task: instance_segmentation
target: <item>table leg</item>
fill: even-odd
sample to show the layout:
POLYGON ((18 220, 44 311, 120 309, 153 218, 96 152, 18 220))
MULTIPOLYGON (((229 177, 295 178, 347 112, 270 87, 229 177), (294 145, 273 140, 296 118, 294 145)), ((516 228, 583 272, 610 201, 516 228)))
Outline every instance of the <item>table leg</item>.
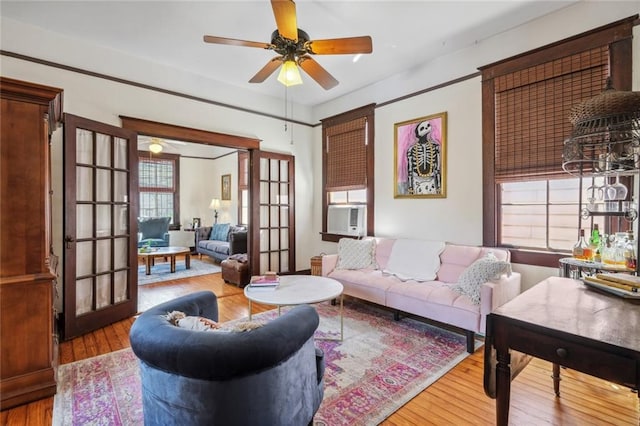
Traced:
POLYGON ((170 258, 170 269, 171 273, 175 273, 176 267, 176 257, 175 255, 171 255, 170 258))
POLYGON ((146 275, 150 275, 151 273, 151 263, 152 257, 147 256, 146 258, 145 256, 145 273, 146 275))
POLYGON ((343 302, 344 294, 341 294, 340 299, 340 323, 341 321, 340 327, 341 336, 340 334, 340 340, 343 341, 344 334, 343 333, 343 302))
POLYGON ((511 376, 510 367, 510 355, 508 351, 503 351, 496 348, 497 359, 496 372, 496 424, 499 426, 507 426, 509 415, 510 393, 511 376))
POLYGON ((190 253, 186 253, 185 256, 185 265, 186 269, 190 269, 190 253))
POLYGON ((252 302, 249 298, 248 302, 249 304, 249 314, 248 316, 250 322, 252 319, 252 302))
POLYGON ((552 374, 554 389, 555 394, 558 398, 560 395, 560 382, 561 378, 560 373, 560 365, 555 363, 553 365, 553 374, 552 374))

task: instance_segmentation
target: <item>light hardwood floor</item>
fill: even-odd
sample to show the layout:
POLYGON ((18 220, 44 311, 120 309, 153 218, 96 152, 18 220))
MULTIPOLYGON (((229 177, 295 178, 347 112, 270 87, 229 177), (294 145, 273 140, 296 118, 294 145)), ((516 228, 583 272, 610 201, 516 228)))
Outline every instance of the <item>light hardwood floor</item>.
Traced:
MULTIPOLYGON (((551 375, 551 365, 545 361, 533 360, 513 382, 510 413, 510 425, 639 425, 640 412, 637 394, 626 388, 570 370, 562 370, 561 398, 554 397, 551 375)), ((483 367, 483 350, 479 349, 444 376, 384 421, 382 425, 495 425, 495 401, 485 395, 482 387, 483 367)), ((139 287, 139 310, 143 311, 151 306, 184 294, 203 289, 213 291, 219 298, 220 322, 248 316, 248 304, 241 289, 224 283, 219 274, 214 274, 154 284, 139 287)), ((135 318, 129 318, 59 345, 59 363, 64 364, 121 349, 129 346, 128 332, 135 318)), ((1 412, 1 425, 51 425, 53 405, 53 398, 48 398, 1 412)), ((265 311, 271 307, 253 303, 253 313, 265 311)))

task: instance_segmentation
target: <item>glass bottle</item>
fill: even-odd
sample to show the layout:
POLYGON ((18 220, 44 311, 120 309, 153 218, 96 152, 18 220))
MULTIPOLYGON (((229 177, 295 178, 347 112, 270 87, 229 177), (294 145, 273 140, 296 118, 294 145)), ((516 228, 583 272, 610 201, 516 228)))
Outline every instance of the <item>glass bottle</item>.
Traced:
POLYGON ((601 253, 600 249, 601 241, 598 224, 594 223, 589 242, 589 246, 591 250, 592 260, 595 262, 601 262, 601 253))
POLYGON ((603 242, 601 250, 602 263, 611 265, 615 263, 615 249, 612 244, 613 240, 612 241, 613 235, 607 235, 605 233, 601 239, 603 242))
POLYGON ((625 252, 627 244, 628 236, 627 232, 616 232, 615 237, 614 263, 614 265, 622 266, 626 266, 625 256, 625 252))
POLYGON ((580 229, 580 236, 576 244, 574 245, 572 253, 574 258, 580 260, 584 260, 586 261, 591 260, 591 251, 588 245, 585 240, 585 234, 584 229, 580 229))
POLYGON ((637 265, 637 258, 636 247, 634 239, 633 231, 628 231, 628 240, 624 252, 625 264, 626 268, 635 270, 637 265))

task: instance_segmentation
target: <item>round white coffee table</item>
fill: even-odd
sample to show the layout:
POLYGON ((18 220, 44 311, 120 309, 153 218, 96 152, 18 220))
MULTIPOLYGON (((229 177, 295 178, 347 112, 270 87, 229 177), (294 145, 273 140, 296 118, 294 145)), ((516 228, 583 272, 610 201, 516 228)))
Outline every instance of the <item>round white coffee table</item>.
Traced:
POLYGON ((278 306, 278 315, 282 306, 319 303, 340 297, 340 321, 341 325, 340 336, 341 341, 343 337, 343 285, 336 280, 326 277, 310 275, 287 275, 279 277, 280 282, 277 288, 273 289, 252 289, 250 285, 245 286, 244 293, 249 301, 249 321, 252 317, 252 302, 278 306))

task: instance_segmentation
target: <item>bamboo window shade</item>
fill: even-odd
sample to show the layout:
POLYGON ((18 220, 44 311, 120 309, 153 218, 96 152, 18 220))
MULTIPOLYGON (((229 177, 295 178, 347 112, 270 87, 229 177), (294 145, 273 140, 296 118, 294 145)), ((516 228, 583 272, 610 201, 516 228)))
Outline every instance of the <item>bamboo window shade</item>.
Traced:
POLYGON ((248 152, 238 152, 238 189, 248 189, 249 181, 248 175, 249 173, 249 156, 248 152))
POLYGON ((367 120, 364 116, 356 119, 331 126, 326 129, 326 191, 343 191, 361 189, 367 189, 367 120))
POLYGON ((508 181, 529 180, 533 178, 547 179, 568 176, 562 167, 564 140, 571 134, 573 127, 569 119, 571 108, 575 105, 600 93, 605 86, 609 70, 608 62, 609 54, 607 46, 602 46, 496 77, 494 81, 495 105, 495 179, 498 184, 508 181))
POLYGON ((175 161, 172 159, 150 158, 145 158, 139 157, 139 191, 167 192, 174 192, 176 187, 175 182, 175 161))

